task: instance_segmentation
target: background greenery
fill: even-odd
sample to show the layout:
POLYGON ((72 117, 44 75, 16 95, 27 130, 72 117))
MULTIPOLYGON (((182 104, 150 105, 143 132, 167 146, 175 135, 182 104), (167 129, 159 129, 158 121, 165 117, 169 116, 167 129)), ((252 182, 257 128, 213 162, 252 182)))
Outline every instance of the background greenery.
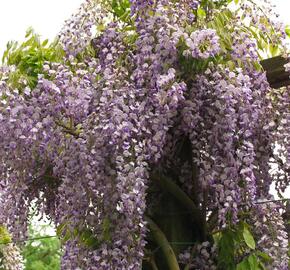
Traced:
POLYGON ((51 225, 38 225, 32 224, 29 229, 30 235, 30 239, 35 239, 27 242, 23 248, 23 255, 25 262, 25 270, 56 270, 60 269, 60 256, 61 252, 59 239, 56 237, 47 238, 43 238, 44 235, 47 235, 47 232, 51 225), (41 237, 43 239, 36 239, 41 237))

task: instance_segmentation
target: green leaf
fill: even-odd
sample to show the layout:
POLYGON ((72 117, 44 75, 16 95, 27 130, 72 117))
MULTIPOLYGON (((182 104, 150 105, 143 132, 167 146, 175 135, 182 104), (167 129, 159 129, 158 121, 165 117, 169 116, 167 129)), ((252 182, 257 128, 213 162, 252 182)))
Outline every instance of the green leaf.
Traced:
POLYGON ((61 241, 65 243, 67 241, 72 238, 73 238, 72 232, 68 229, 69 223, 70 222, 66 222, 61 224, 56 228, 56 233, 59 239, 61 239, 61 241))
POLYGON ((288 37, 290 37, 290 25, 287 25, 285 29, 285 31, 288 37))
POLYGON ((269 50, 272 56, 273 57, 278 56, 280 53, 279 46, 275 45, 271 45, 270 43, 269 48, 269 50))
POLYGON ((113 0, 111 3, 112 10, 114 15, 124 22, 128 22, 128 21, 130 18, 130 4, 129 0, 113 0))
POLYGON ((260 261, 259 264, 259 268, 260 266, 259 270, 261 269, 262 270, 267 270, 267 269, 263 262, 260 261))
POLYGON ((259 251, 257 251, 256 254, 262 259, 264 260, 262 261, 268 262, 272 261, 272 258, 267 254, 263 252, 259 251))
POLYGON ((248 257, 248 261, 250 266, 250 270, 259 270, 259 259, 255 256, 257 255, 252 254, 248 257))
POLYGON ((42 46, 45 47, 48 43, 49 40, 47 39, 42 42, 42 46))
POLYGON ((81 232, 80 237, 80 239, 82 243, 89 247, 93 249, 95 249, 99 247, 102 241, 98 240, 94 235, 93 232, 89 229, 85 229, 81 232))
POLYGON ((259 260, 256 256, 255 254, 251 254, 251 255, 243 259, 243 261, 238 264, 236 270, 259 270, 259 260))
POLYGON ((7 230, 4 226, 0 226, 0 245, 5 244, 7 244, 11 242, 11 240, 12 240, 10 235, 7 230))
POLYGON ((233 231, 229 229, 225 229, 222 233, 221 237, 218 243, 218 265, 219 269, 234 269, 235 263, 234 264, 235 252, 235 235, 233 231))
POLYGON ((58 237, 61 237, 65 229, 65 228, 68 223, 61 223, 63 224, 58 225, 56 229, 56 233, 58 237))
POLYGON ((103 238, 105 241, 109 241, 111 238, 110 230, 110 226, 111 226, 109 218, 106 217, 103 221, 102 228, 103 226, 103 238))
POLYGON ((243 239, 244 237, 245 242, 249 248, 254 249, 255 249, 255 241, 252 235, 246 226, 244 226, 243 235, 243 239))
POLYGON ((245 258, 243 261, 238 264, 236 270, 251 270, 251 266, 248 260, 248 258, 245 258))
POLYGON ((205 18, 206 16, 206 11, 200 7, 199 7, 197 11, 197 14, 199 18, 205 18))
POLYGON ((29 27, 26 31, 25 39, 26 38, 27 38, 34 33, 34 31, 32 27, 29 27))

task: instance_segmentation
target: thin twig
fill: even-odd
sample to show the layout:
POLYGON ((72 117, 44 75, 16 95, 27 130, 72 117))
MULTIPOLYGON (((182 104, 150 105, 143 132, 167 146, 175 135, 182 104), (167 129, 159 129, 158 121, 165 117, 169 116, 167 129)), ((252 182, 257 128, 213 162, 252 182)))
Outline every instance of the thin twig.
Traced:
POLYGON ((18 243, 27 242, 40 240, 45 239, 54 238, 58 238, 58 236, 56 235, 52 236, 47 236, 32 238, 27 239, 23 239, 15 241, 9 241, 5 242, 7 241, 1 243, 0 241, 0 245, 6 245, 12 243, 18 243))

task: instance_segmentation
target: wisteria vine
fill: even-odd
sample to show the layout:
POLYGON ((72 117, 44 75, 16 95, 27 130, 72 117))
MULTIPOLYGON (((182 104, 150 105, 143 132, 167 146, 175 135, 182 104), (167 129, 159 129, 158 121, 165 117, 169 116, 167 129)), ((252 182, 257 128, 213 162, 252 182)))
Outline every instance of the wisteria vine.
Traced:
MULTIPOLYGON (((178 199, 182 205, 191 210, 192 222, 199 227, 199 235, 176 255, 173 264, 186 269, 229 269, 224 258, 222 245, 231 229, 242 228, 244 235, 254 235, 245 239, 247 246, 237 250, 231 263, 240 264, 254 258, 269 269, 288 270, 288 239, 282 217, 283 204, 255 205, 256 201, 271 199, 270 188, 273 183, 279 193, 284 192, 289 183, 290 133, 290 105, 289 88, 271 89, 258 61, 264 53, 276 51, 286 54, 286 34, 273 14, 271 5, 265 0, 261 6, 249 1, 196 1, 192 0, 126 1, 100 1, 87 0, 65 25, 59 36, 59 43, 64 53, 60 62, 45 61, 34 89, 25 84, 16 89, 10 80, 18 66, 3 65, 0 70, 0 225, 5 225, 15 241, 26 238, 30 212, 32 205, 40 215, 48 215, 57 228, 58 235, 63 241, 62 270, 152 269, 147 265, 158 265, 150 251, 159 240, 154 239, 158 219, 156 213, 164 189, 178 199), (256 246, 250 243, 252 236, 256 241, 256 246)), ((7 254, 16 247, 12 245, 5 250, 7 254)), ((19 258, 19 267, 5 269, 22 269, 22 262, 19 258)))

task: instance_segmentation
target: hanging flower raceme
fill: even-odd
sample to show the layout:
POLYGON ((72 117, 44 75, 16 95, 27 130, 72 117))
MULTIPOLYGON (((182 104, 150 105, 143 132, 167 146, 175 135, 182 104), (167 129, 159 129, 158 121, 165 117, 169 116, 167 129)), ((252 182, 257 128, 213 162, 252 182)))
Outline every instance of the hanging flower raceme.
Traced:
POLYGON ((15 244, 11 243, 11 238, 9 234, 4 226, 0 226, 0 269, 9 270, 23 270, 24 268, 24 263, 23 258, 18 247, 15 244))
POLYGON ((139 13, 139 17, 141 14, 141 16, 145 14, 149 8, 153 7, 154 3, 154 1, 152 0, 130 0, 131 4, 131 14, 133 15, 139 13))
POLYGON ((216 255, 216 247, 211 245, 209 242, 204 242, 200 244, 199 244, 192 248, 185 251, 181 254, 179 255, 179 259, 181 263, 190 269, 199 269, 212 270, 216 270, 217 268, 216 263, 215 265, 216 255))
POLYGON ((213 57, 220 52, 219 38, 215 30, 211 29, 204 29, 202 30, 198 30, 191 33, 190 36, 185 35, 186 45, 187 45, 189 49, 184 51, 184 55, 199 59, 199 58, 204 59, 206 59, 210 57, 213 57))
POLYGON ((20 250, 13 244, 8 244, 4 246, 3 246, 0 251, 0 255, 2 253, 3 258, 1 259, 0 260, 0 269, 3 266, 5 270, 23 270, 24 268, 24 264, 23 259, 20 253, 20 250), (2 266, 1 264, 2 262, 2 266))
POLYGON ((262 251, 269 255, 273 259, 267 266, 275 269, 279 269, 284 270, 288 269, 288 263, 289 259, 287 255, 288 247, 288 238, 283 220, 278 210, 277 209, 281 207, 274 203, 271 203, 266 205, 260 204, 255 205, 253 210, 254 218, 249 222, 254 224, 256 236, 258 240, 257 244, 257 248, 262 251), (268 234, 269 228, 272 233, 268 234))
POLYGON ((98 4, 93 0, 85 0, 81 5, 79 9, 70 19, 66 21, 63 28, 59 34, 59 39, 61 44, 62 44, 67 56, 71 55, 74 56, 83 51, 91 41, 93 36, 94 26, 102 21, 102 19, 106 17, 106 14, 99 4, 98 4))

